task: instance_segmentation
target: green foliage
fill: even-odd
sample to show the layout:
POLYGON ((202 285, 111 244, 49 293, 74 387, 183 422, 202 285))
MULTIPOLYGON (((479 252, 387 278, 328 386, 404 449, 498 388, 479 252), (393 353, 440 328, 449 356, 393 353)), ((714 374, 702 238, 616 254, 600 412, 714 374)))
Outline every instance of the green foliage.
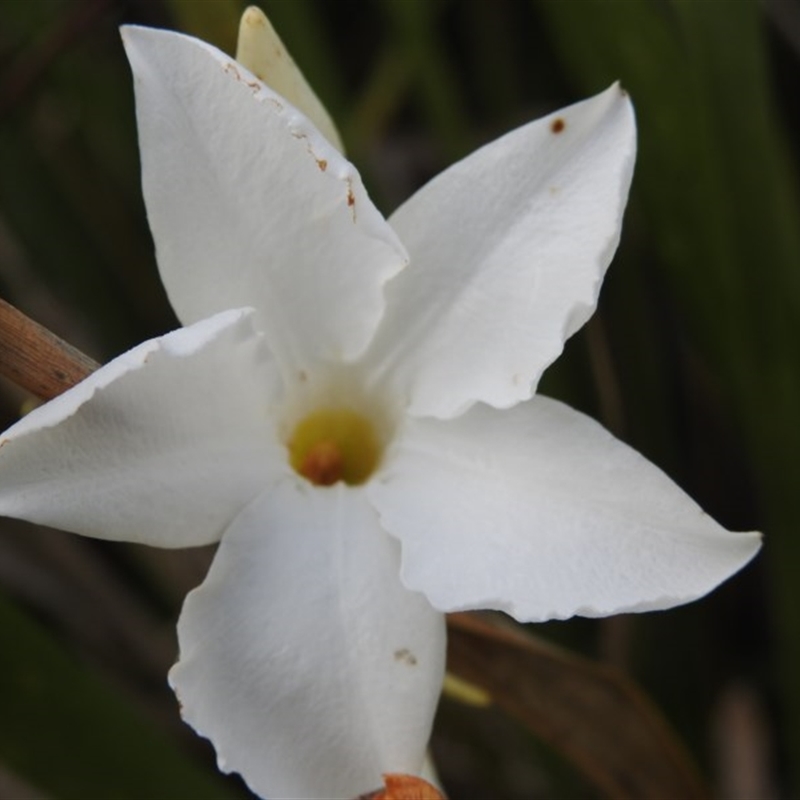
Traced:
POLYGON ((48 634, 0 596, 0 707, 3 713, 0 728, 0 757, 6 766, 52 797, 79 797, 88 800, 139 800, 144 797, 229 799, 239 796, 219 779, 198 767, 119 691, 68 656, 48 634))
MULTIPOLYGON (((631 671, 665 709, 707 774, 721 787, 726 777, 707 749, 728 687, 744 680, 760 708, 762 733, 749 729, 750 740, 767 750, 766 778, 792 794, 787 753, 800 751, 800 601, 800 509, 795 498, 800 481, 800 206, 797 193, 798 121, 791 116, 792 92, 781 97, 777 77, 796 87, 800 58, 790 47, 792 21, 770 21, 756 0, 531 0, 265 0, 264 6, 297 61, 341 127, 348 150, 387 212, 426 178, 475 146, 513 126, 621 80, 637 107, 640 154, 620 252, 610 271, 597 317, 567 348, 566 358, 547 374, 542 388, 600 416, 608 426, 667 470, 718 519, 732 529, 761 528, 768 536, 760 561, 706 601, 676 612, 608 622, 581 621, 540 626, 538 631, 591 655, 602 654, 631 671), (777 57, 788 75, 775 75, 777 57)), ((161 0, 150 2, 51 0, 5 1, 0 12, 0 294, 90 354, 102 359, 175 325, 157 275, 140 195, 131 85, 115 26, 124 21, 181 29, 233 51, 239 15, 245 4, 236 0, 161 0)), ((0 607, 0 763, 54 797, 227 796, 207 767, 182 752, 173 732, 135 713, 121 691, 63 653, 56 636, 4 602, 0 607)), ((151 573, 121 547, 107 567, 109 580, 129 581, 145 605, 180 594, 163 570, 151 573)), ((558 778, 538 780, 540 766, 504 750, 501 736, 494 758, 507 760, 503 785, 472 786, 473 794, 530 797, 530 785, 558 793, 558 778), (515 774, 530 780, 520 790, 515 774)), ((6 424, 16 415, 20 396, 3 385, 0 406, 6 424)), ((443 777, 458 766, 445 736, 438 746, 443 777)))
POLYGON ((794 750, 800 745, 800 691, 795 677, 800 671, 800 591, 795 576, 800 557, 796 492, 800 484, 798 411, 800 407, 800 210, 797 195, 796 168, 776 111, 767 62, 765 21, 757 3, 741 0, 724 5, 677 0, 665 4, 588 0, 579 6, 543 0, 538 4, 552 27, 566 68, 588 92, 618 77, 634 97, 640 128, 640 148, 635 191, 658 267, 669 287, 676 314, 685 318, 693 357, 701 359, 724 409, 744 440, 753 470, 773 587, 773 608, 779 628, 780 662, 794 750))

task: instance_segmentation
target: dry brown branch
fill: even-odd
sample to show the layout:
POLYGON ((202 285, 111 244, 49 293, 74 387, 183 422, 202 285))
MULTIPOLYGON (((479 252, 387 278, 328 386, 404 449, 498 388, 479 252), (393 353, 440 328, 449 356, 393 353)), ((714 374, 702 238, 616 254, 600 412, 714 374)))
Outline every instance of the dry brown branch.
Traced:
POLYGON ((49 400, 73 386, 99 367, 98 363, 64 341, 5 301, 0 298, 0 373, 41 400, 49 400))

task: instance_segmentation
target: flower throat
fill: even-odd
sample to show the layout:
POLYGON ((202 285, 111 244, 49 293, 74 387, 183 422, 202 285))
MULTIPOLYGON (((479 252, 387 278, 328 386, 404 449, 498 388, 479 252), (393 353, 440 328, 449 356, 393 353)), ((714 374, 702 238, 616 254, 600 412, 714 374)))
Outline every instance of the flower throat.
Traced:
POLYGON ((382 448, 372 422, 361 414, 346 408, 317 410, 302 419, 296 426, 287 444, 291 465, 295 471, 315 485, 329 486, 341 481, 349 485, 363 484, 375 470, 380 459, 382 448))

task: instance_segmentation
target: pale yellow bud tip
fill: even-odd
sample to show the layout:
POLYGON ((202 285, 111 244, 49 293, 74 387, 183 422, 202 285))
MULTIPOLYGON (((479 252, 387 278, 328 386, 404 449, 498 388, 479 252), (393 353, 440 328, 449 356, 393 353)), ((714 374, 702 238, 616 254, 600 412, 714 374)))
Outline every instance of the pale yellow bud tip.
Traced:
POLYGON ((344 149, 338 132, 326 110, 309 85, 291 57, 263 11, 254 5, 244 11, 240 23, 236 55, 236 60, 276 92, 281 95, 309 118, 328 141, 342 153, 344 149))
POLYGON ((268 56, 270 46, 276 51, 271 54, 273 59, 290 59, 284 47, 268 19, 261 9, 255 6, 249 6, 244 12, 241 18, 237 44, 236 60, 252 72, 258 78, 272 86, 268 79, 270 60, 268 56))

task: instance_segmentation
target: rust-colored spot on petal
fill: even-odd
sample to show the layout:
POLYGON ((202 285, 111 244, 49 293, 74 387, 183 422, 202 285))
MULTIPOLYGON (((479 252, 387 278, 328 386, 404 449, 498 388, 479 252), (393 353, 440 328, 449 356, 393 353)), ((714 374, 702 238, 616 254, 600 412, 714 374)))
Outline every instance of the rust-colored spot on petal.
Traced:
POLYGON ((402 774, 384 774, 385 788, 361 796, 355 800, 444 800, 444 796, 433 786, 419 777, 402 774))
POLYGON ((262 87, 258 81, 253 82, 251 81, 245 81, 234 63, 228 63, 224 68, 224 72, 232 76, 237 81, 244 84, 251 89, 254 95, 259 93, 262 87))
POLYGON ((399 662, 401 661, 410 666, 415 666, 417 663, 417 657, 407 648, 402 648, 394 651, 394 659, 399 662))
POLYGON ((224 68, 224 72, 233 76, 237 81, 241 81, 241 76, 235 64, 228 62, 224 68))
POLYGON ((323 172, 327 169, 328 163, 326 159, 317 159, 317 164, 320 170, 323 172))
POLYGON ((347 190, 346 201, 348 206, 351 210, 352 219, 355 224, 356 220, 356 198, 352 186, 351 178, 347 178, 346 181, 347 190))
POLYGON ((566 127, 566 123, 564 119, 560 117, 556 117, 551 123, 550 127, 552 132, 555 134, 561 133, 566 127))

